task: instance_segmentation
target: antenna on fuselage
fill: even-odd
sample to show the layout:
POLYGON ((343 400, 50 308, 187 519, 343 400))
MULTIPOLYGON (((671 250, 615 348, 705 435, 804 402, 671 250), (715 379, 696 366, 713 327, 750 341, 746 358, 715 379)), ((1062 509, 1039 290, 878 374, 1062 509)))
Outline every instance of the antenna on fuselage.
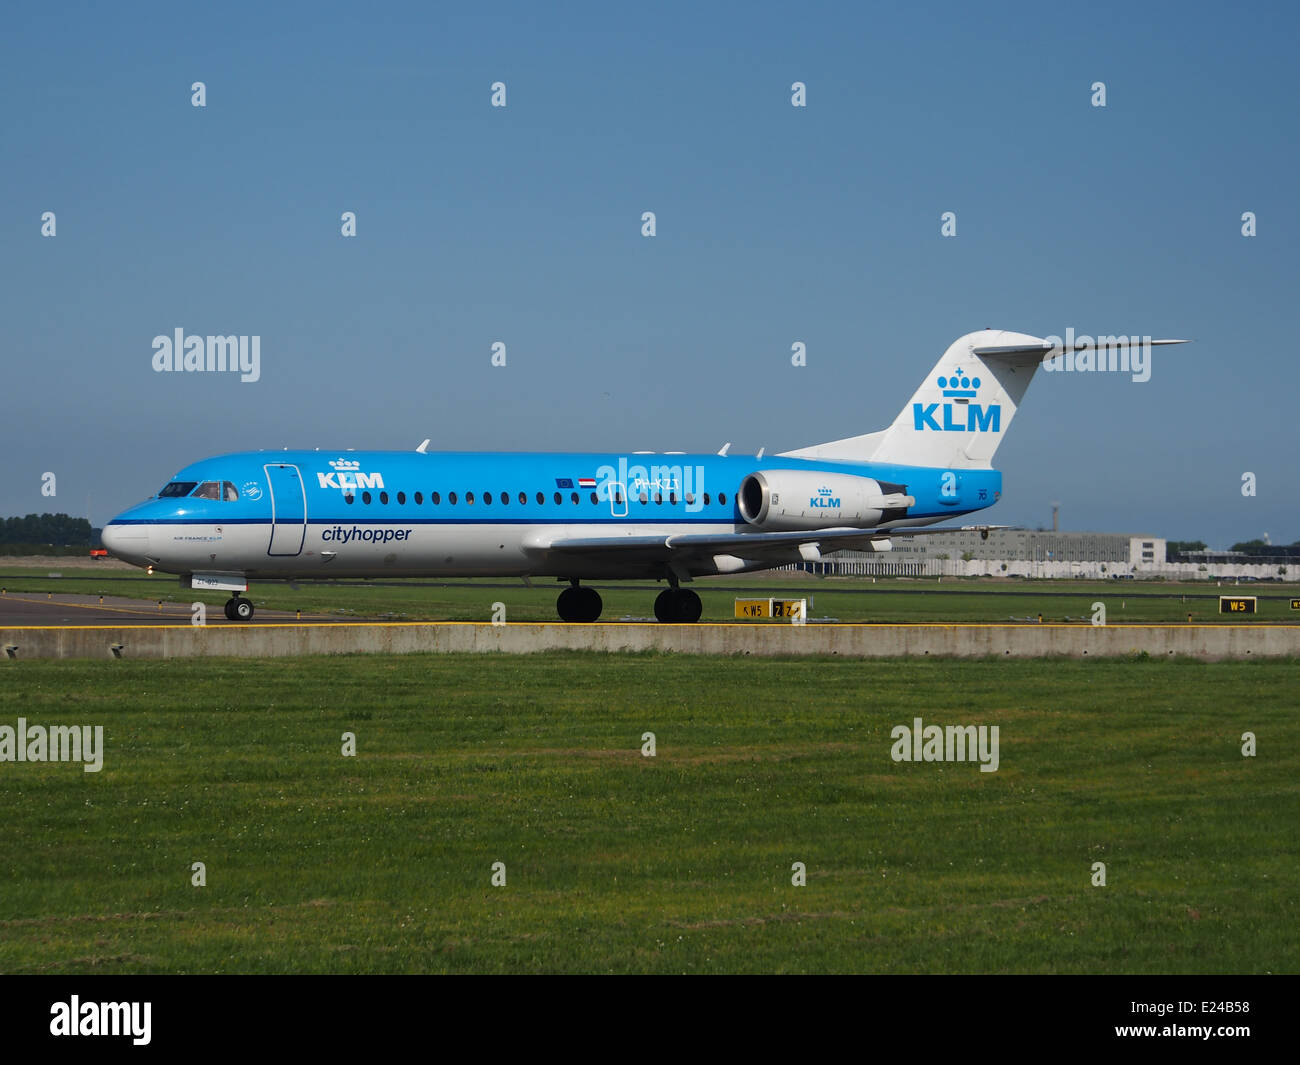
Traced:
POLYGON ((716 453, 720 456, 726 456, 731 445, 731 442, 728 442, 716 453))
POLYGON ((415 450, 419 453, 423 454, 431 442, 431 438, 426 438, 415 450))

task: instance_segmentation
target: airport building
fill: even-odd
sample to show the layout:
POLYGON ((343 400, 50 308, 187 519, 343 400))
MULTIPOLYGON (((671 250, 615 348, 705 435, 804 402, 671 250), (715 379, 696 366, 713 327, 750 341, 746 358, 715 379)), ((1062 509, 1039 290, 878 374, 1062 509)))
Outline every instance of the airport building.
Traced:
POLYGON ((1085 579, 1165 577, 1169 579, 1272 578, 1300 575, 1300 564, 1292 565, 1229 552, 1207 552, 1179 557, 1177 562, 1168 560, 1166 539, 1146 534, 1054 531, 1010 528, 989 530, 987 540, 975 530, 896 538, 884 552, 841 551, 829 553, 820 560, 787 567, 830 576, 914 576, 919 577, 1006 576, 1085 579))
POLYGON ((882 552, 839 551, 812 565, 815 572, 848 575, 933 576, 963 576, 986 575, 1053 577, 1099 577, 1130 573, 1138 569, 1164 565, 1166 540, 1148 535, 1082 532, 1059 532, 1008 528, 989 530, 987 538, 975 530, 898 538, 890 542, 890 550, 882 552))

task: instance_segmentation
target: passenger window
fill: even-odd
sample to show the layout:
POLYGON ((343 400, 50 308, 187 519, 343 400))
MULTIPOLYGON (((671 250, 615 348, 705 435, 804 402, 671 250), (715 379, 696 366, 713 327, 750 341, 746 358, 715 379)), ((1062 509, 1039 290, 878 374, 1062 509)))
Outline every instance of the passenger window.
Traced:
POLYGON ((221 498, 219 482, 213 481, 203 482, 193 494, 193 498, 209 500, 218 500, 221 498))
POLYGON ((490 492, 486 492, 482 494, 482 498, 484 505, 491 505, 493 498, 493 494, 490 492))
POLYGON ((364 504, 369 505, 372 501, 371 493, 369 491, 365 491, 362 495, 362 500, 364 504))
POLYGON ((380 503, 385 505, 388 503, 389 499, 388 495, 386 491, 381 491, 379 498, 380 499, 380 503))
POLYGON ((575 505, 579 503, 579 496, 576 491, 571 493, 571 503, 575 505))
POLYGON ((560 492, 556 491, 554 494, 554 504, 558 505, 562 504, 562 496, 560 492))
POLYGON ((656 505, 661 505, 663 501, 661 493, 656 492, 654 497, 654 501, 656 505))
POLYGON ((473 505, 474 501, 474 495, 471 491, 464 494, 467 505, 473 505))
POLYGON ((711 500, 710 498, 710 494, 706 492, 703 496, 703 502, 705 506, 710 505, 711 500))
POLYGON ((457 501, 457 494, 454 492, 450 492, 448 496, 449 503, 452 505, 456 505, 457 501))
POLYGON ((648 497, 646 493, 642 492, 639 496, 639 500, 640 504, 644 505, 648 503, 648 497))
POLYGON ((687 493, 685 497, 685 501, 688 506, 694 505, 695 498, 692 493, 687 493))
POLYGON ((508 505, 510 498, 508 492, 502 492, 500 495, 500 500, 502 505, 508 505))
POLYGON ((399 491, 396 498, 399 505, 404 505, 406 500, 405 492, 399 491))
POLYGON ((422 493, 418 491, 414 494, 414 503, 418 505, 422 504, 423 500, 422 493))
POLYGON ((536 494, 536 501, 538 505, 544 505, 545 498, 543 493, 539 491, 536 494))
POLYGON ((240 498, 238 491, 232 482, 224 481, 223 484, 224 501, 236 501, 240 498))
POLYGON ((527 501, 527 494, 521 491, 518 495, 518 498, 520 505, 526 505, 527 501))
POLYGON ((347 493, 343 496, 345 503, 349 504, 353 504, 355 498, 352 493, 347 493))
POLYGON ((590 495, 590 500, 593 505, 598 505, 598 496, 596 492, 592 492, 590 495))
POLYGON ((439 505, 441 500, 440 495, 437 491, 433 491, 430 495, 430 501, 432 505, 439 505))
POLYGON ((719 503, 725 505, 726 503, 726 497, 725 493, 719 493, 718 500, 719 498, 719 503))

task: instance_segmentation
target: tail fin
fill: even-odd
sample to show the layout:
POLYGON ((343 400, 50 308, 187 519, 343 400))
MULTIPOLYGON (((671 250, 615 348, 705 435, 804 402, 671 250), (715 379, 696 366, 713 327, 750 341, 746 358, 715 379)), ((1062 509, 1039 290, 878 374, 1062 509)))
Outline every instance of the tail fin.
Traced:
MULTIPOLYGON (((1024 334, 986 329, 966 335, 953 342, 888 429, 785 453, 787 457, 844 461, 867 461, 946 468, 988 468, 1041 361, 1062 351, 1060 344, 1024 334)), ((1163 339, 1152 344, 1182 343, 1163 339)))

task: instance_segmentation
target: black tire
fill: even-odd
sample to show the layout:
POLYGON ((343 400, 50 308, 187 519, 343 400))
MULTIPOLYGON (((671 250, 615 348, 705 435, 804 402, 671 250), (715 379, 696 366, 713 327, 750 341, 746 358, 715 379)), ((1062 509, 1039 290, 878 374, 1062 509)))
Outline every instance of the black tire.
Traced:
POLYGON ((563 590, 558 597, 556 609, 561 621, 571 623, 584 621, 582 592, 586 590, 572 586, 563 590))
POLYGON ((231 601, 232 609, 236 620, 243 621, 247 621, 251 620, 254 614, 254 606, 250 600, 240 597, 231 601))
POLYGON ((655 600, 654 609, 655 615, 660 623, 675 623, 677 617, 675 589, 670 588, 662 591, 655 600))
POLYGON ((593 588, 579 588, 578 590, 581 594, 580 604, 581 616, 578 620, 587 623, 595 622, 601 615, 603 608, 603 603, 601 597, 593 588))
POLYGON ((234 599, 227 601, 224 605, 224 609, 225 617, 229 620, 237 620, 234 611, 234 599))
POLYGON ((577 586, 571 586, 560 593, 557 602, 557 612, 562 621, 573 623, 594 623, 601 615, 603 608, 602 598, 594 589, 577 586))
POLYGON ((691 624, 698 622, 702 613, 702 603, 699 597, 694 591, 687 589, 678 589, 677 604, 677 622, 691 624))
POLYGON ((702 613, 702 604, 697 594, 690 590, 678 588, 669 588, 661 592, 655 602, 655 616, 662 623, 692 624, 698 621, 702 613))

